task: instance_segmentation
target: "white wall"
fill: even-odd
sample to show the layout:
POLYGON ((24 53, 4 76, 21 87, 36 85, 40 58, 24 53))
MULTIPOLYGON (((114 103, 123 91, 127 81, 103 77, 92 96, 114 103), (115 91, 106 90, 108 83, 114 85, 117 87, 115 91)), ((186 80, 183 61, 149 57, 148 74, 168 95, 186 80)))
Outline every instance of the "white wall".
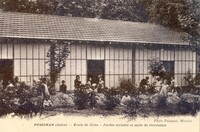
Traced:
POLYGON ((105 60, 105 83, 107 87, 117 86, 120 79, 125 78, 131 78, 132 76, 132 49, 128 48, 124 48, 111 46, 98 45, 86 44, 88 45, 75 44, 77 45, 74 44, 70 45, 70 52, 71 50, 70 56, 67 60, 67 67, 62 71, 60 80, 66 80, 68 85, 72 89, 74 89, 74 81, 75 77, 77 74, 81 76, 82 83, 86 83, 87 77, 87 60, 105 60))
POLYGON ((132 48, 123 46, 107 46, 105 52, 106 56, 105 61, 106 64, 105 71, 106 78, 105 79, 106 82, 105 82, 108 87, 117 86, 118 86, 121 79, 128 78, 132 78, 132 48))
POLYGON ((174 61, 175 67, 175 81, 180 85, 185 85, 186 83, 184 79, 184 78, 189 68, 192 72, 194 77, 196 73, 196 53, 191 51, 188 47, 187 49, 181 48, 159 48, 161 49, 155 48, 156 49, 150 48, 146 48, 142 47, 144 48, 137 48, 135 53, 135 57, 136 61, 135 62, 136 84, 139 84, 140 80, 144 78, 145 76, 149 76, 151 81, 152 81, 152 76, 148 73, 148 69, 147 69, 149 61, 148 60, 152 58, 157 58, 162 61, 174 61))
MULTIPOLYGON (((87 60, 105 60, 105 84, 109 87, 116 86, 119 84, 119 80, 123 78, 132 78, 132 49, 128 47, 124 47, 110 45, 108 46, 103 45, 87 44, 73 44, 69 45, 70 54, 66 62, 66 67, 61 72, 60 77, 58 80, 59 84, 63 80, 65 80, 69 90, 74 90, 74 81, 76 74, 81 76, 82 83, 86 83, 87 77, 87 60)), ((37 44, 36 43, 30 44, 26 44, 20 43, 22 44, 14 44, 14 46, 10 44, 6 45, 2 45, 2 58, 14 58, 14 76, 18 76, 21 81, 29 82, 31 83, 33 79, 38 80, 41 76, 48 75, 48 71, 49 67, 47 63, 48 58, 46 56, 49 46, 48 44, 41 44, 43 43, 37 44), (12 53, 14 48, 14 54, 12 53)))
MULTIPOLYGON (((135 71, 135 79, 137 85, 143 77, 148 75, 150 78, 147 67, 148 67, 148 59, 157 57, 161 60, 165 60, 174 61, 175 65, 175 79, 179 85, 185 85, 184 77, 188 69, 191 69, 194 76, 196 72, 196 54, 188 49, 178 48, 174 49, 170 48, 166 49, 141 48, 137 47, 133 52, 131 47, 116 45, 109 45, 83 44, 72 44, 68 46, 71 52, 69 57, 66 62, 66 67, 62 70, 60 75, 59 82, 64 79, 69 89, 74 90, 74 80, 76 75, 80 75, 83 83, 86 83, 87 77, 87 60, 105 60, 105 82, 106 86, 110 87, 114 86, 118 86, 119 82, 122 78, 131 78, 134 71, 135 71), (132 67, 132 59, 135 59, 135 63, 132 67), (136 56, 133 58, 131 57, 136 56)), ((20 77, 21 81, 31 82, 33 79, 38 80, 41 76, 48 75, 48 71, 49 67, 46 62, 48 58, 46 56, 49 46, 48 44, 41 44, 34 43, 32 44, 0 44, 0 59, 14 59, 14 75, 20 77)))

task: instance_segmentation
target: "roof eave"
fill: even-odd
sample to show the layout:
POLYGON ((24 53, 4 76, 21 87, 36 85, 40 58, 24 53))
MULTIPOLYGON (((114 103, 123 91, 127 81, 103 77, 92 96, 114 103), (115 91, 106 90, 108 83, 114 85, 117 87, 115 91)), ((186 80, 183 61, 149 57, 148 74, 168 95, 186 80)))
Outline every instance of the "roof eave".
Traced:
POLYGON ((105 40, 89 39, 82 39, 66 38, 55 38, 51 37, 53 38, 45 37, 27 37, 11 36, 8 36, 4 37, 0 37, 1 38, 5 38, 20 39, 31 39, 46 40, 55 40, 70 41, 82 41, 95 42, 110 43, 122 43, 126 44, 124 43, 129 44, 155 44, 170 45, 183 45, 187 46, 190 44, 185 42, 182 42, 184 43, 174 42, 161 42, 147 41, 149 42, 145 41, 141 41, 137 40, 133 41, 129 41, 123 40, 125 41, 113 40, 105 40))

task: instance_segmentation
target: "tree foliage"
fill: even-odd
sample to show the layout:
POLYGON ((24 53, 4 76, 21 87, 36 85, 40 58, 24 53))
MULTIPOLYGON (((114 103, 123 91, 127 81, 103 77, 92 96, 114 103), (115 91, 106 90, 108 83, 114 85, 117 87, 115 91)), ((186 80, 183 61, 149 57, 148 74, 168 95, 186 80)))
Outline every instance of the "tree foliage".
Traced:
POLYGON ((179 31, 183 31, 187 33, 188 34, 188 38, 187 36, 186 41, 188 41, 192 48, 196 53, 200 55, 200 0, 150 0, 147 7, 148 7, 149 21, 154 23, 163 25, 174 29, 179 31))
POLYGON ((166 26, 168 26, 174 28, 180 29, 181 28, 181 24, 179 20, 179 18, 185 16, 187 13, 187 9, 188 7, 185 1, 183 0, 151 0, 151 2, 149 2, 149 8, 148 6, 149 16, 149 21, 152 22, 166 26))
POLYGON ((199 4, 200 0, 0 0, 0 8, 4 11, 11 11, 31 13, 49 14, 56 15, 62 15, 80 17, 90 17, 94 18, 95 17, 109 19, 116 19, 132 21, 143 21, 147 22, 148 21, 167 26, 174 28, 182 29, 186 29, 192 26, 195 26, 195 22, 199 21, 200 17, 199 4))
POLYGON ((51 81, 51 85, 54 87, 59 75, 59 74, 61 71, 66 65, 66 60, 68 57, 70 52, 68 48, 68 44, 62 44, 64 45, 58 44, 59 43, 55 40, 50 41, 52 42, 50 46, 48 51, 47 56, 50 59, 46 62, 49 63, 50 68, 49 71, 51 81))
POLYGON ((94 17, 101 18, 119 20, 140 21, 147 21, 147 14, 144 2, 145 0, 1 0, 0 3, 0 8, 4 11, 13 11, 17 12, 34 13, 43 14, 60 15, 78 17, 87 17, 96 18, 94 17))
POLYGON ((164 66, 162 62, 158 59, 157 58, 153 58, 149 60, 148 67, 149 73, 154 77, 155 76, 159 76, 163 78, 163 75, 165 71, 164 70, 164 66))

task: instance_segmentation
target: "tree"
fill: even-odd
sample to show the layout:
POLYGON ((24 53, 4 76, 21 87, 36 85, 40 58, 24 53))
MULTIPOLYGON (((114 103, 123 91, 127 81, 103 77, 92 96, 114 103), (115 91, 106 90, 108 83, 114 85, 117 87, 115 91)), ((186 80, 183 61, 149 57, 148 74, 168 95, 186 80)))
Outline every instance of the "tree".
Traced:
POLYGON ((149 0, 151 1, 146 4, 148 4, 147 9, 148 7, 149 17, 149 21, 154 23, 162 25, 176 29, 181 29, 181 24, 179 20, 180 17, 187 15, 188 6, 185 0, 149 0))
POLYGON ((107 19, 119 20, 132 21, 147 22, 148 20, 148 16, 145 5, 145 0, 110 0, 106 0, 108 1, 101 2, 99 8, 98 6, 99 16, 100 18, 107 19))
POLYGON ((48 51, 47 56, 50 59, 46 62, 49 63, 50 68, 49 71, 50 78, 51 82, 51 87, 55 87, 55 84, 61 71, 66 65, 66 60, 68 57, 70 52, 68 48, 68 44, 58 44, 58 41, 54 40, 53 41, 52 39, 51 44, 48 51))
POLYGON ((0 3, 0 8, 4 11, 13 11, 18 12, 33 13, 42 14, 61 15, 66 16, 81 17, 100 18, 117 20, 138 21, 143 21, 143 22, 148 20, 146 9, 144 5, 146 4, 144 4, 146 0, 1 0, 0 3))
POLYGON ((182 22, 182 26, 189 35, 187 39, 193 51, 195 51, 199 56, 200 54, 200 0, 189 0, 189 13, 188 17, 185 17, 182 22))
POLYGON ((200 55, 200 0, 150 0, 150 1, 146 3, 149 14, 149 21, 158 24, 175 29, 176 30, 186 32, 188 35, 185 40, 188 41, 193 51, 200 55))
POLYGON ((164 78, 165 69, 163 64, 160 60, 156 58, 153 58, 149 60, 148 67, 149 72, 153 77, 157 76, 161 76, 159 77, 164 78))

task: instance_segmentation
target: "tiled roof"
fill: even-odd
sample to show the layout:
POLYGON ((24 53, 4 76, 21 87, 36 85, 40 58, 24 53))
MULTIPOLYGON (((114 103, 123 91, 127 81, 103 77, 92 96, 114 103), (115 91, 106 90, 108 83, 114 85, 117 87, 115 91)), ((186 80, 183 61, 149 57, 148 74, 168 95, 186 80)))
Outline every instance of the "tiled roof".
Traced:
POLYGON ((0 12, 0 37, 17 38, 21 38, 44 39, 54 39, 73 40, 77 40, 100 41, 128 42, 139 43, 147 43, 170 44, 188 44, 183 41, 183 37, 184 33, 178 32, 162 26, 148 23, 131 22, 116 20, 109 20, 93 18, 83 18, 60 16, 45 15, 22 13, 0 12))

